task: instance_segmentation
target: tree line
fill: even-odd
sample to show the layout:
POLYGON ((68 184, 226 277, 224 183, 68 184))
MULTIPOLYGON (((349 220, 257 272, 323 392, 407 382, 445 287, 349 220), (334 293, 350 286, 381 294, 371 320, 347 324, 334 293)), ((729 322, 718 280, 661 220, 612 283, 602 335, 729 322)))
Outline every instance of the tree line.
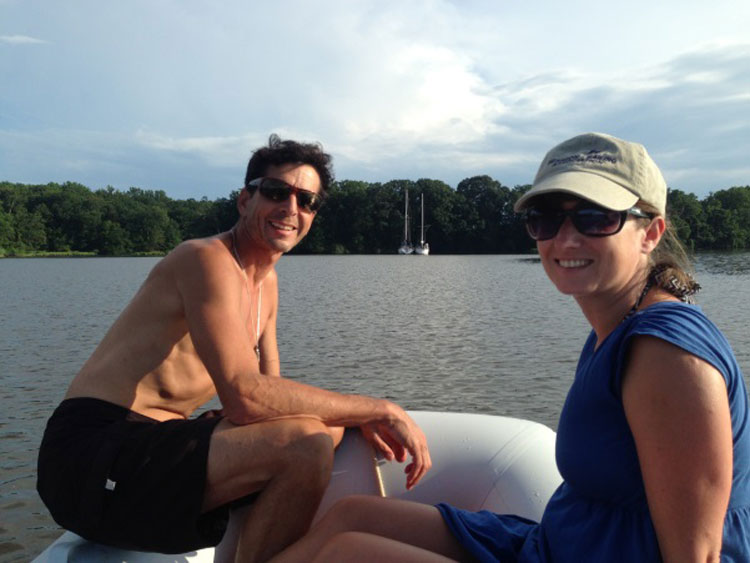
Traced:
MULTIPOLYGON (((236 205, 237 191, 212 201, 206 198, 181 200, 169 198, 164 191, 133 188, 122 192, 111 187, 95 190, 74 182, 34 185, 0 182, 0 256, 81 252, 94 255, 120 256, 167 252, 182 240, 212 235, 231 228, 237 217, 236 205)), ((413 239, 419 239, 420 198, 424 198, 426 237, 434 254, 527 253, 535 247, 525 233, 522 217, 513 212, 513 204, 530 186, 507 187, 488 176, 475 176, 461 181, 455 190, 440 180, 394 180, 384 183, 343 180, 335 183, 308 236, 293 252, 303 254, 394 254, 404 236, 404 195, 408 192, 413 239)), ((750 185, 717 191, 700 200, 693 194, 674 189, 668 192, 668 211, 682 241, 692 250, 750 250, 750 185)))

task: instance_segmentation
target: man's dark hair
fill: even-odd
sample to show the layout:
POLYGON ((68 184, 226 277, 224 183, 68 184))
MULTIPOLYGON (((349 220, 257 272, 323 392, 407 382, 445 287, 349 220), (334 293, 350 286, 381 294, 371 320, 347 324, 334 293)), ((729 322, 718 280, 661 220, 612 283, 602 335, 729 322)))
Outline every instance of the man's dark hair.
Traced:
POLYGON ((269 166, 273 165, 277 166, 291 163, 306 164, 312 166, 319 175, 321 183, 321 191, 326 193, 334 179, 332 167, 332 159, 330 155, 324 152, 322 146, 317 143, 301 143, 290 140, 282 140, 275 134, 270 134, 268 145, 255 150, 249 161, 245 178, 245 187, 251 181, 265 175, 269 166))

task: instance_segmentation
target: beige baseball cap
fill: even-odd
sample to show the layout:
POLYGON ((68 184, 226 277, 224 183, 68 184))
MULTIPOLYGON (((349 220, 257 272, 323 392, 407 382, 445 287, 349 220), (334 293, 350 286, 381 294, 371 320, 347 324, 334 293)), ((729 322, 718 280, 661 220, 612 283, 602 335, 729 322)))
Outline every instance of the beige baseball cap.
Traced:
POLYGON ((667 186, 659 169, 641 144, 625 141, 609 135, 598 133, 587 133, 572 138, 556 146, 547 153, 537 173, 531 189, 516 202, 514 209, 518 212, 527 208, 532 197, 543 194, 555 192, 567 193, 583 198, 603 207, 619 211, 627 210, 641 200, 655 207, 661 215, 665 215, 667 186))

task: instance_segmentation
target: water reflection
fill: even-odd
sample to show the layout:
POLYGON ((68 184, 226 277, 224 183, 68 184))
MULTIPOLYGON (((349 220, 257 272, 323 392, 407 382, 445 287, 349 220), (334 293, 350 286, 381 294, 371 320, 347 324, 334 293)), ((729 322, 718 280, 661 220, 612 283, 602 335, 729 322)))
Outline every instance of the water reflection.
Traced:
MULTIPOLYGON (((558 294, 543 272, 538 256, 432 256, 425 258, 394 256, 289 256, 279 262, 280 298, 278 333, 284 375, 337 391, 385 396, 413 409, 483 412, 538 420, 554 428, 589 327, 573 299, 558 294)), ((0 297, 0 372, 3 378, 0 407, 5 416, 0 425, 0 511, 0 556, 8 560, 29 560, 60 534, 34 490, 36 452, 45 420, 63 394, 68 383, 158 260, 154 259, 0 259, 0 297)), ((750 375, 750 332, 746 327, 750 312, 750 253, 699 254, 696 267, 701 290, 698 303, 726 334, 746 375, 750 375)))
POLYGON ((750 274, 750 253, 744 252, 730 252, 724 253, 713 252, 709 253, 700 253, 695 256, 696 272, 704 271, 715 274, 732 275, 745 275, 750 274))

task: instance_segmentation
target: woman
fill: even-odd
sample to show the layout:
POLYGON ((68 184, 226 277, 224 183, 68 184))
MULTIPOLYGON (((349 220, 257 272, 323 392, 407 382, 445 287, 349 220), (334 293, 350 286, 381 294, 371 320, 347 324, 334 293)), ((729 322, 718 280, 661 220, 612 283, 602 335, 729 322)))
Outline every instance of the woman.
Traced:
POLYGON ((658 168, 642 146, 599 133, 576 136, 552 149, 542 163, 532 187, 516 204, 516 211, 525 211, 527 230, 536 243, 545 272, 560 292, 574 297, 593 329, 582 351, 575 378, 562 411, 557 433, 556 456, 563 483, 548 502, 540 524, 514 516, 467 512, 444 504, 434 507, 390 499, 351 497, 336 505, 307 536, 280 555, 278 561, 336 561, 357 560, 430 561, 452 560, 511 561, 750 561, 750 416, 744 380, 728 343, 697 306, 687 303, 698 286, 688 274, 684 252, 670 231, 665 213, 667 187, 658 168))

